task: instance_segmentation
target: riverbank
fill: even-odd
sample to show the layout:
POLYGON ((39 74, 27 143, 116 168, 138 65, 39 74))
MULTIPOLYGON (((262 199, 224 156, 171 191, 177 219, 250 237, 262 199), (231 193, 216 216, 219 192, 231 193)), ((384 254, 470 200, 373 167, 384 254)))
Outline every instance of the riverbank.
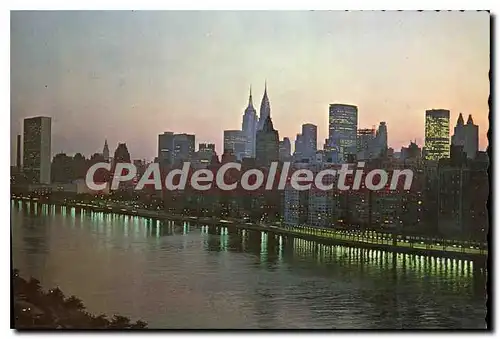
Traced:
POLYGON ((12 327, 19 330, 32 329, 145 329, 148 324, 140 320, 132 324, 128 318, 119 315, 115 315, 110 320, 104 315, 95 316, 85 311, 85 307, 82 301, 75 296, 65 297, 62 291, 58 288, 49 289, 47 292, 43 291, 38 280, 34 278, 26 280, 21 277, 18 270, 14 269, 12 273, 12 277, 14 314, 12 327))
MULTIPOLYGON (((98 213, 109 213, 143 217, 205 225, 215 227, 216 232, 218 228, 225 227, 232 229, 249 230, 272 233, 283 236, 300 238, 325 244, 374 249, 411 254, 473 260, 485 268, 488 253, 487 244, 479 244, 471 242, 464 242, 442 239, 431 239, 413 236, 405 236, 369 231, 361 233, 347 230, 325 229, 313 227, 307 227, 267 225, 248 223, 233 219, 227 220, 216 218, 201 218, 182 215, 171 215, 162 211, 146 210, 123 205, 111 204, 105 206, 83 203, 72 203, 53 202, 49 204, 70 208, 78 208, 92 211, 98 213)), ((36 202, 44 205, 44 202, 31 199, 25 197, 21 199, 14 197, 13 200, 36 202)))

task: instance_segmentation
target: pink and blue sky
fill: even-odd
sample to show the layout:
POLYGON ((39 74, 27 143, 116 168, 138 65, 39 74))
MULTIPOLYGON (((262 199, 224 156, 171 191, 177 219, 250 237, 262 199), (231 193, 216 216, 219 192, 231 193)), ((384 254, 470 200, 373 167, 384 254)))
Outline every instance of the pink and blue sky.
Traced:
POLYGON ((126 142, 133 158, 154 159, 157 149, 157 135, 165 131, 194 133, 197 142, 214 142, 219 153, 222 149, 223 129, 240 129, 242 115, 247 103, 248 89, 252 84, 255 108, 259 108, 266 78, 273 122, 281 137, 288 136, 292 142, 304 122, 318 125, 318 147, 321 148, 328 132, 328 107, 330 103, 350 103, 359 107, 359 128, 368 128, 385 120, 388 126, 389 145, 397 151, 414 139, 423 145, 425 109, 446 108, 451 110, 451 134, 459 113, 471 114, 479 128, 480 150, 487 147, 490 46, 490 18, 488 12, 419 12, 269 11, 185 12, 181 11, 25 12, 11 13, 11 163, 15 158, 15 135, 22 132, 22 118, 39 115, 52 116, 52 152, 80 153, 88 156, 101 150, 107 137, 112 153, 118 142, 126 142))

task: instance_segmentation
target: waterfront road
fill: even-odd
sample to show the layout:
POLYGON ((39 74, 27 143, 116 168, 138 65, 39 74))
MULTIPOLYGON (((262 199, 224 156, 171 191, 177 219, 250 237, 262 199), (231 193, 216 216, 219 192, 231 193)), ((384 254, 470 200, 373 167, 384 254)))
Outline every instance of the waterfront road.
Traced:
MULTIPOLYGON (((414 252, 442 253, 450 255, 484 257, 488 256, 487 244, 469 241, 429 238, 414 236, 402 235, 366 230, 362 231, 354 230, 318 228, 304 225, 298 226, 288 226, 280 224, 266 225, 246 222, 242 220, 213 218, 200 218, 182 215, 170 215, 163 211, 147 210, 128 205, 116 203, 102 203, 98 204, 72 203, 63 206, 89 209, 97 213, 115 213, 178 221, 187 221, 195 223, 225 227, 236 227, 240 229, 256 230, 300 237, 312 237, 321 240, 340 242, 344 244, 359 245, 389 249, 404 249, 414 252)), ((21 200, 33 200, 37 199, 24 198, 21 200)))

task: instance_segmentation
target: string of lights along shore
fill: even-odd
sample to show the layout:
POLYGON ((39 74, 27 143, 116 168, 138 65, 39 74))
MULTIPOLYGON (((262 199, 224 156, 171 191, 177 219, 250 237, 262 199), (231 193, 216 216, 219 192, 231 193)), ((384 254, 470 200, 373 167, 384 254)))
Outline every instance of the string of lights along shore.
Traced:
MULTIPOLYGON (((390 196, 377 193, 349 197, 348 203, 335 196, 321 197, 318 192, 304 192, 286 188, 282 196, 253 203, 254 208, 267 208, 266 216, 279 215, 283 223, 290 225, 307 224, 320 227, 330 227, 332 218, 340 223, 350 220, 360 223, 379 223, 387 226, 416 225, 426 221, 439 225, 440 234, 466 233, 477 238, 484 234, 487 215, 485 205, 488 189, 487 171, 489 160, 486 152, 478 150, 479 130, 470 113, 465 123, 464 115, 460 113, 450 139, 450 110, 430 108, 421 114, 425 122, 425 142, 423 147, 412 141, 398 152, 387 146, 391 127, 383 121, 377 122, 378 127, 358 126, 359 108, 351 103, 332 103, 324 109, 328 117, 328 137, 322 143, 322 147, 318 149, 318 126, 305 121, 295 137, 293 154, 290 137, 281 138, 273 120, 269 88, 266 82, 258 112, 254 105, 254 94, 250 85, 247 105, 243 111, 241 128, 223 131, 223 149, 219 157, 214 143, 204 142, 195 147, 196 138, 193 134, 165 131, 158 135, 157 157, 151 162, 159 163, 161 169, 180 168, 184 162, 190 162, 193 169, 213 168, 229 162, 241 162, 243 168, 268 168, 272 162, 290 162, 294 168, 305 168, 317 173, 327 167, 345 164, 354 167, 362 161, 365 169, 374 168, 388 170, 411 168, 414 174, 411 192, 392 192, 390 196), (485 201, 472 198, 482 194, 485 201)), ((37 189, 82 192, 90 192, 84 180, 87 169, 97 162, 133 162, 137 169, 137 182, 151 161, 132 159, 125 142, 118 143, 112 156, 106 139, 102 151, 87 158, 78 152, 75 156, 60 153, 51 158, 51 117, 34 117, 25 119, 22 146, 20 135, 17 139, 17 162, 13 169, 13 183, 25 182, 37 189), (23 154, 21 165, 21 147, 23 154)), ((120 189, 131 189, 124 184, 120 189)), ((56 145, 60 150, 65 145, 56 145)))

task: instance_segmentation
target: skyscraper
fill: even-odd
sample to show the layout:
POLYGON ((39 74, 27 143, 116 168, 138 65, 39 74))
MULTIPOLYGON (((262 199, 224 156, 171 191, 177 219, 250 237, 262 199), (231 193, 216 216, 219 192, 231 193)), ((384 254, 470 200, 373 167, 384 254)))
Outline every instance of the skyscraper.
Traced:
POLYGON ((379 127, 376 134, 377 142, 380 151, 383 152, 388 148, 388 135, 386 122, 380 122, 379 127))
POLYGON ((267 81, 265 84, 265 89, 260 108, 260 113, 259 117, 257 131, 262 130, 267 118, 270 117, 271 113, 270 109, 270 105, 267 93, 267 81))
POLYGON ((158 162, 165 164, 177 164, 181 163, 185 161, 190 161, 194 155, 195 147, 195 136, 188 134, 175 134, 171 132, 165 132, 159 135, 158 140, 158 162))
POLYGON ((216 157, 215 144, 207 143, 200 143, 197 152, 195 152, 195 157, 194 155, 195 160, 194 165, 198 168, 206 168, 210 163, 214 155, 216 157))
POLYGON ((465 142, 465 137, 464 120, 462 114, 463 113, 459 113, 459 117, 458 117, 456 125, 454 128, 454 133, 451 138, 451 144, 454 145, 459 146, 463 146, 465 142))
POLYGON ((317 126, 312 124, 307 123, 309 124, 303 124, 302 127, 302 134, 303 150, 304 156, 308 157, 312 157, 316 154, 317 148, 317 126))
POLYGON ((443 158, 449 158, 450 154, 449 120, 450 111, 445 109, 432 109, 426 111, 425 130, 425 160, 434 160, 436 161, 443 158))
POLYGON ((357 159, 359 160, 372 159, 374 156, 375 147, 376 132, 374 128, 370 129, 358 129, 357 140, 357 159))
POLYGON ((460 113, 458 118, 457 123, 454 129, 454 134, 451 139, 452 145, 457 146, 463 146, 463 151, 467 154, 467 158, 471 159, 475 159, 478 149, 478 126, 473 123, 472 117, 473 116, 469 115, 466 126, 464 123, 462 113, 460 113))
POLYGON ((290 159, 291 155, 291 143, 289 138, 288 137, 284 137, 282 141, 279 142, 279 160, 282 161, 287 161, 290 159))
POLYGON ((119 163, 131 163, 131 159, 130 154, 126 145, 126 143, 119 143, 114 153, 114 158, 113 156, 114 164, 119 163))
POLYGON ((299 133, 299 134, 296 135, 296 137, 294 145, 294 156, 295 160, 302 160, 304 157, 304 140, 303 135, 299 133))
POLYGON ((338 157, 341 162, 346 162, 348 154, 356 154, 357 133, 358 123, 358 110, 357 106, 344 104, 330 104, 329 111, 329 150, 334 149, 338 152, 338 157))
POLYGON ((246 157, 255 157, 255 143, 257 127, 257 114, 255 109, 253 106, 251 87, 250 86, 250 91, 248 105, 244 112, 242 126, 242 130, 246 137, 247 146, 246 147, 246 157))
POLYGON ((171 132, 165 132, 158 136, 158 162, 161 164, 173 164, 173 154, 174 156, 173 148, 173 144, 174 134, 171 132))
POLYGON ((241 161, 242 159, 246 157, 247 144, 247 140, 246 135, 244 131, 236 130, 224 130, 224 148, 223 153, 230 151, 236 156, 237 160, 241 161))
POLYGON ((264 123, 262 130, 257 131, 256 146, 256 159, 257 165, 262 166, 269 166, 271 162, 279 160, 279 136, 278 131, 275 130, 270 116, 269 115, 264 123))
POLYGON ((193 157, 195 150, 195 135, 183 133, 184 134, 175 134, 173 138, 173 163, 176 164, 182 164, 180 163, 191 161, 193 157))
MULTIPOLYGON (((114 153, 111 171, 111 175, 114 176, 115 174, 116 167, 118 163, 132 163, 130 154, 126 145, 126 143, 119 143, 114 153)), ((126 190, 132 187, 134 180, 131 180, 126 182, 120 182, 118 189, 121 190, 126 190)), ((128 171, 124 169, 120 175, 124 175, 128 171)))
POLYGON ((108 145, 107 140, 106 138, 104 145, 102 154, 104 158, 104 159, 107 163, 109 160, 109 149, 108 145))
POLYGON ((465 139, 464 150, 466 153, 468 158, 472 159, 476 158, 476 155, 478 151, 478 125, 475 125, 471 115, 469 115, 467 122, 465 126, 465 139))
POLYGON ((51 165, 51 117, 34 117, 24 119, 23 152, 23 169, 30 183, 50 184, 51 174, 50 175, 51 165))
POLYGON ((417 160, 421 158, 421 150, 416 143, 417 142, 410 142, 409 146, 407 147, 402 147, 401 150, 401 157, 399 157, 403 160, 417 160))

